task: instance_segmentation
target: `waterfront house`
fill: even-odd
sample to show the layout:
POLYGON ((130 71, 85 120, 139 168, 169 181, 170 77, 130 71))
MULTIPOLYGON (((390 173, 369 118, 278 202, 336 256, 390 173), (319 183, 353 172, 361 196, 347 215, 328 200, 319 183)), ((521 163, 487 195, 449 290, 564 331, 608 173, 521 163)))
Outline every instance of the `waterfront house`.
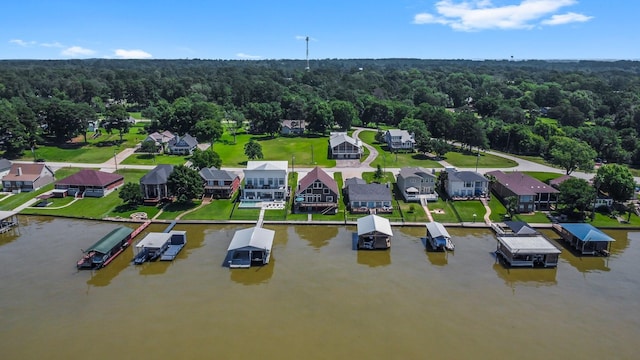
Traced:
POLYGON ((331 158, 338 159, 359 159, 364 152, 363 145, 359 139, 355 139, 349 136, 344 132, 330 132, 329 147, 329 153, 331 158))
POLYGON ((169 199, 171 196, 167 185, 167 181, 174 168, 174 165, 162 164, 157 166, 152 170, 143 176, 140 180, 141 189, 144 201, 147 204, 156 204, 165 199, 169 199))
POLYGON ((254 227, 236 231, 228 248, 225 264, 232 268, 247 268, 253 265, 264 265, 269 262, 275 231, 258 227, 254 227))
POLYGON ((288 184, 288 161, 248 161, 246 170, 244 168, 244 186, 242 190, 241 199, 245 201, 285 201, 289 195, 288 184))
POLYGON ((488 186, 489 182, 487 178, 476 172, 470 171, 458 171, 452 168, 446 168, 446 174, 445 189, 448 195, 453 199, 477 197, 486 197, 488 194, 488 186))
POLYGON ((198 142, 195 138, 188 134, 183 135, 185 136, 176 136, 167 143, 168 153, 175 155, 191 155, 196 148, 198 144, 198 142))
POLYGON ((375 215, 367 215, 369 216, 362 217, 357 220, 357 249, 367 249, 371 250, 376 249, 386 249, 390 248, 390 240, 393 235, 389 220, 385 218, 375 215))
POLYGON ((610 252, 610 244, 615 240, 611 237, 595 227, 593 225, 584 223, 562 223, 553 225, 554 230, 559 233, 565 242, 578 253, 584 255, 602 255, 607 256, 610 252))
POLYGON ((337 214, 339 194, 338 185, 334 179, 319 167, 316 167, 300 179, 295 196, 294 209, 296 212, 303 211, 312 211, 310 210, 320 211, 324 214, 330 213, 337 214))
POLYGON ((282 120, 280 133, 283 135, 300 135, 304 134, 307 125, 306 121, 302 120, 282 120))
POLYGON ((204 182, 204 195, 208 197, 217 198, 231 198, 238 189, 240 185, 240 177, 236 174, 230 171, 221 170, 214 167, 209 168, 204 168, 199 171, 199 173, 204 182))
POLYGON ((67 195, 79 197, 102 197, 107 195, 116 189, 124 183, 124 178, 121 174, 112 173, 89 169, 83 169, 76 173, 56 182, 54 188, 59 191, 66 191, 67 195))
POLYGON ((12 164, 10 160, 4 158, 0 158, 0 177, 2 177, 8 174, 10 171, 12 164))
POLYGON ((388 150, 393 152, 402 151, 413 152, 416 142, 414 138, 415 135, 405 130, 395 129, 389 129, 384 134, 384 140, 387 144, 388 150))
POLYGON ((422 199, 429 201, 435 201, 438 199, 438 195, 435 190, 436 182, 436 177, 433 171, 429 171, 421 167, 404 167, 406 168, 401 168, 397 176, 397 186, 405 201, 419 201, 422 199))
POLYGON ((345 193, 348 198, 348 207, 351 213, 390 213, 393 211, 391 190, 387 184, 381 184, 371 183, 373 184, 352 183, 347 186, 345 193))
POLYGON ((499 170, 487 172, 486 176, 493 176, 495 179, 491 186, 491 190, 502 200, 512 196, 517 198, 517 202, 516 211, 520 213, 529 213, 527 212, 550 210, 557 202, 557 197, 559 190, 536 179, 530 176, 520 172, 513 172, 505 173, 499 170))
POLYGON ((14 163, 7 174, 2 177, 3 191, 16 193, 23 192, 28 192, 37 190, 42 187, 53 182, 55 178, 53 170, 43 163, 14 163))

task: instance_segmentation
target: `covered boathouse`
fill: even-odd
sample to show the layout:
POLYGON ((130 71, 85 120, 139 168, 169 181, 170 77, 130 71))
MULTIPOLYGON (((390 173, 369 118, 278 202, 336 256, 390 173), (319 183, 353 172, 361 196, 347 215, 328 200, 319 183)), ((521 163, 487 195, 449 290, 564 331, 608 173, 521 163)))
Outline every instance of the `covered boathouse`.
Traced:
POLYGON ((390 248, 390 240, 393 235, 390 224, 388 219, 375 215, 367 215, 369 216, 362 217, 357 220, 357 249, 386 249, 390 248))
POLYGON ((610 244, 615 240, 600 230, 590 224, 582 223, 561 223, 559 224, 554 224, 553 228, 563 239, 570 247, 574 249, 582 255, 599 255, 608 256, 610 252, 610 244))
POLYGON ((275 231, 256 226, 256 227, 249 228, 236 231, 228 248, 227 256, 224 263, 231 268, 248 268, 254 265, 263 265, 268 264, 270 258, 272 246, 275 234, 275 231))
POLYGON ((536 235, 523 235, 497 236, 498 241, 496 253, 496 258, 502 258, 509 266, 516 267, 556 267, 561 250, 554 245, 542 235, 538 234, 536 235))
POLYGON ((77 263, 77 269, 98 269, 107 265, 110 259, 118 255, 123 249, 129 245, 129 241, 134 230, 127 227, 118 227, 110 232, 105 236, 84 251, 83 249, 84 255, 77 263))

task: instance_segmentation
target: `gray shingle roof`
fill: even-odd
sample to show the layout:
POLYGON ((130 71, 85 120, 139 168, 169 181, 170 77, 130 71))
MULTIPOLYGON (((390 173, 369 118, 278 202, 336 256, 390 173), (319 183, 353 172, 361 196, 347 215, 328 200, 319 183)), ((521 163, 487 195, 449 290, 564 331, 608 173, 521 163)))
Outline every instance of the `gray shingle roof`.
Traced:
POLYGON ((354 184, 348 186, 349 201, 392 201, 391 193, 390 189, 384 184, 354 184))
POLYGON ((221 170, 214 167, 209 168, 204 168, 199 171, 200 176, 205 180, 228 180, 232 181, 238 176, 230 171, 221 170))
POLYGON ((167 182, 169 175, 173 172, 174 166, 172 165, 162 164, 157 166, 152 170, 146 174, 140 179, 140 183, 144 185, 155 185, 164 184, 167 182))
POLYGON ((460 171, 456 172, 449 172, 448 175, 450 181, 454 181, 473 182, 478 182, 476 181, 485 182, 489 181, 485 177, 480 174, 476 172, 470 171, 460 171))
POLYGON ((398 175, 405 179, 409 177, 416 176, 423 178, 434 178, 434 180, 436 176, 430 171, 424 168, 420 167, 404 167, 406 168, 401 168, 398 175))

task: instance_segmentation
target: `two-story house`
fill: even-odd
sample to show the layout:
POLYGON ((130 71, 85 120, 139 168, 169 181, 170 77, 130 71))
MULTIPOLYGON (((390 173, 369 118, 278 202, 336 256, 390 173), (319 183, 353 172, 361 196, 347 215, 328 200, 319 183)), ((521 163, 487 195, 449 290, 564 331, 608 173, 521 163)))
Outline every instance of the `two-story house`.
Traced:
POLYGON ((8 173, 2 177, 3 189, 4 191, 17 193, 22 192, 28 192, 36 190, 54 181, 55 180, 53 170, 43 163, 23 163, 21 164, 15 163, 12 164, 8 173))
POLYGON ((300 135, 304 134, 307 125, 306 121, 302 120, 282 120, 281 125, 280 133, 283 135, 300 135))
POLYGON ((308 173, 299 181, 298 188, 295 194, 295 204, 294 208, 296 212, 301 211, 320 211, 325 214, 328 213, 334 214, 337 212, 339 195, 338 185, 334 179, 319 167, 316 167, 308 173))
POLYGON ((414 149, 416 142, 414 138, 414 134, 409 132, 405 130, 395 129, 390 129, 385 132, 384 136, 384 140, 387 145, 389 150, 393 152, 398 151, 405 151, 410 152, 414 151, 414 149))
POLYGON ((143 195, 144 204, 156 204, 162 200, 170 198, 171 194, 166 183, 175 166, 166 164, 162 164, 157 166, 142 177, 140 180, 141 191, 143 195))
POLYGON ((445 189, 448 195, 452 198, 485 197, 489 194, 488 188, 489 180, 477 172, 469 171, 458 171, 452 168, 446 168, 446 180, 444 184, 445 189))
POLYGON ((355 139, 349 136, 344 132, 330 132, 329 149, 330 157, 336 159, 359 159, 364 152, 363 145, 359 139, 355 139))
POLYGON ((401 168, 397 176, 397 185, 399 190, 402 194, 405 201, 419 201, 423 198, 428 201, 435 201, 438 199, 438 195, 435 190, 436 186, 436 177, 433 171, 429 171, 421 167, 404 167, 406 168, 401 168))
POLYGON ((231 198, 233 194, 237 191, 240 185, 240 177, 236 174, 230 171, 221 170, 214 167, 209 168, 204 168, 199 171, 199 173, 204 182, 204 195, 208 197, 217 198, 231 198))
POLYGON ((197 146, 198 142, 195 138, 188 134, 183 135, 185 136, 176 136, 168 142, 167 146, 168 150, 168 153, 176 155, 189 155, 193 153, 197 146))
POLYGON ((364 180, 356 178, 350 178, 345 181, 346 186, 344 190, 350 212, 355 213, 389 213, 393 212, 391 190, 387 184, 367 183, 364 180))
POLYGON ((244 168, 244 185, 240 199, 247 201, 285 201, 288 196, 288 161, 248 161, 246 170, 244 168))
POLYGON ((557 203, 557 196, 560 191, 530 176, 520 172, 513 172, 505 173, 499 170, 487 172, 486 176, 493 176, 495 179, 491 186, 491 190, 500 198, 504 201, 508 197, 513 196, 517 198, 516 212, 525 213, 542 210, 548 210, 557 203))
POLYGON ((150 141, 155 143, 156 147, 163 152, 167 150, 167 146, 169 142, 175 138, 174 134, 167 130, 166 130, 161 133, 157 132, 154 132, 148 135, 143 141, 144 142, 150 141))

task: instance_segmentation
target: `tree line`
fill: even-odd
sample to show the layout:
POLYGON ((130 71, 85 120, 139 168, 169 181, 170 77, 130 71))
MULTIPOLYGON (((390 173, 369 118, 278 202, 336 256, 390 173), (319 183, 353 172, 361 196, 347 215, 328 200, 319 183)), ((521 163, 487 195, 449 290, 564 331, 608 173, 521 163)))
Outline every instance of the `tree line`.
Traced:
POLYGON ((200 140, 215 141, 221 133, 221 123, 241 126, 248 119, 252 132, 277 135, 281 119, 307 120, 310 131, 322 134, 335 128, 348 129, 354 125, 385 125, 407 129, 415 133, 420 151, 441 152, 447 141, 457 141, 467 148, 494 149, 516 154, 542 156, 562 166, 569 173, 577 169, 588 170, 595 159, 622 164, 640 165, 638 134, 640 130, 640 63, 631 61, 606 62, 592 61, 488 61, 389 59, 333 59, 314 61, 309 72, 304 61, 292 60, 239 61, 207 60, 116 60, 95 59, 58 61, 0 61, 0 147, 7 156, 18 156, 24 150, 42 143, 61 144, 87 131, 89 121, 101 121, 106 131, 128 132, 127 111, 139 111, 154 121, 150 129, 164 129, 179 133, 192 133, 200 140))

